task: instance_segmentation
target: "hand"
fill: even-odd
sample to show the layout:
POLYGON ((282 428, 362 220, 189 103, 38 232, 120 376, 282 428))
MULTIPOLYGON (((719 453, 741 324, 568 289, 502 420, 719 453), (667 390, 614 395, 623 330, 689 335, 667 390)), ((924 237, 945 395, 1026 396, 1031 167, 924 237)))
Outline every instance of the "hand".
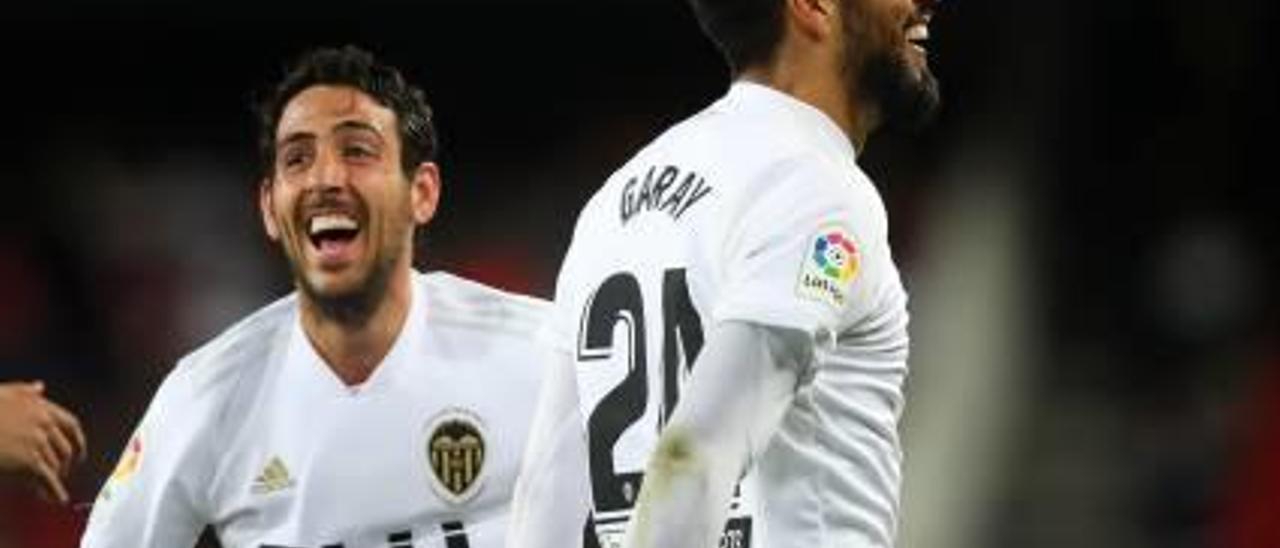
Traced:
POLYGON ((0 473, 11 473, 26 477, 36 483, 40 492, 46 497, 64 504, 70 500, 63 482, 73 463, 84 459, 86 442, 79 422, 69 411, 43 397, 44 385, 40 382, 28 383, 0 383, 0 473))

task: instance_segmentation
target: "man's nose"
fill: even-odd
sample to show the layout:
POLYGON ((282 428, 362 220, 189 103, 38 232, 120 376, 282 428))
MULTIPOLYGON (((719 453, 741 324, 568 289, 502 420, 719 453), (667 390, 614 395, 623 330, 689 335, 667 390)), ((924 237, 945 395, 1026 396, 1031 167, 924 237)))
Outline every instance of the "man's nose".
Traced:
POLYGON ((346 167, 339 156, 332 152, 322 150, 318 152, 308 178, 308 186, 323 188, 329 188, 341 186, 345 183, 346 167))

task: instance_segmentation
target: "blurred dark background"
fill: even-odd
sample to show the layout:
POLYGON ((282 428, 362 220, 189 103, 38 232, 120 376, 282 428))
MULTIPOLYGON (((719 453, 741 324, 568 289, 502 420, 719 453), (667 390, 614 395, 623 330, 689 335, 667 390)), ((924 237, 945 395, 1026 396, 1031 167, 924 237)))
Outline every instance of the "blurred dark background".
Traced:
MULTIPOLYGON (((931 55, 947 101, 938 123, 921 133, 877 135, 859 160, 886 197, 895 252, 913 300, 913 372, 904 427, 907 455, 903 547, 1080 547, 1280 546, 1273 512, 1280 506, 1280 305, 1277 301, 1276 188, 1270 182, 1270 132, 1276 125, 1275 4, 1264 0, 1031 2, 963 0, 944 3, 932 26, 931 55)), ((4 162, 0 162, 0 380, 45 379, 51 396, 82 416, 90 437, 90 459, 71 480, 76 500, 91 501, 159 381, 180 356, 291 287, 282 262, 263 236, 255 207, 253 97, 307 46, 355 43, 371 49, 426 88, 443 141, 444 202, 420 247, 423 268, 455 271, 502 287, 548 297, 578 208, 610 171, 664 127, 700 109, 727 89, 727 71, 681 0, 584 1, 376 1, 327 5, 292 2, 61 2, 2 8, 4 162)), ((18 486, 0 486, 0 547, 64 547, 76 544, 84 513, 43 505, 18 486)))

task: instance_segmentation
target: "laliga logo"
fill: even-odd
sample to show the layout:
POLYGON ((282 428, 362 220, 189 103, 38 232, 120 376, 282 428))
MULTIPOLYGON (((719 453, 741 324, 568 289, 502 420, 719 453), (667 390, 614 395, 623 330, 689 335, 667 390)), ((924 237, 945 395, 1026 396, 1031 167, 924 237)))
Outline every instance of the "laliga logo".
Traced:
POLYGON ((843 284, 853 277, 857 270, 859 258, 856 248, 847 236, 839 232, 833 232, 815 240, 814 259, 826 276, 843 284))
POLYGON ((141 463, 143 446, 141 432, 136 432, 131 438, 125 450, 112 473, 99 493, 99 499, 106 501, 110 500, 117 489, 123 486, 137 471, 141 463))

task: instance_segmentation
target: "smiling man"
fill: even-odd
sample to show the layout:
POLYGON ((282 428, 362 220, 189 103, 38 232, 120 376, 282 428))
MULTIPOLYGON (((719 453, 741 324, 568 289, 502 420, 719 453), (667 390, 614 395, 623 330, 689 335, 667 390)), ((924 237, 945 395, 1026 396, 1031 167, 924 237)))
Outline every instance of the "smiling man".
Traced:
POLYGON ((583 546, 666 548, 886 547, 895 540, 902 461, 897 425, 902 409, 908 345, 907 297, 890 252, 886 213, 877 189, 855 162, 872 131, 888 122, 916 126, 936 110, 939 93, 924 50, 933 0, 690 0, 703 29, 725 54, 735 78, 725 97, 659 136, 612 175, 584 207, 559 276, 552 325, 559 356, 548 375, 517 491, 508 548, 583 546))
POLYGON ((258 311, 180 361, 162 384, 97 499, 81 546, 88 548, 190 548, 203 528, 210 525, 227 548, 490 547, 502 545, 509 500, 542 369, 533 336, 548 305, 443 274, 420 274, 411 268, 415 229, 431 221, 439 201, 440 180, 431 112, 420 91, 366 52, 351 47, 315 50, 303 56, 260 106, 262 174, 258 197, 266 233, 284 251, 298 291, 258 311))

